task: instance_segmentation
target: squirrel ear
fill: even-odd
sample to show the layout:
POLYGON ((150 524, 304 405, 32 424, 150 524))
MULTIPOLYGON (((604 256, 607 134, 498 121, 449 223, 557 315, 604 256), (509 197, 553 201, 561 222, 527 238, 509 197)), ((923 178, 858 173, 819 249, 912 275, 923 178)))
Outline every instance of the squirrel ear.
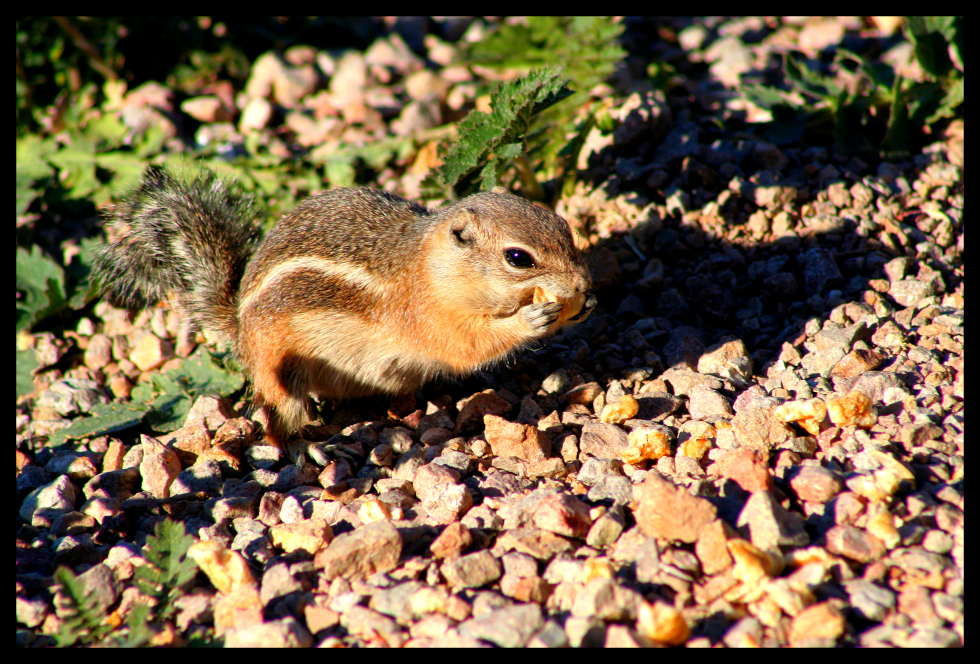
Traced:
POLYGON ((457 245, 462 246, 471 246, 476 240, 475 215, 474 211, 467 208, 462 208, 452 222, 450 226, 450 230, 457 245))

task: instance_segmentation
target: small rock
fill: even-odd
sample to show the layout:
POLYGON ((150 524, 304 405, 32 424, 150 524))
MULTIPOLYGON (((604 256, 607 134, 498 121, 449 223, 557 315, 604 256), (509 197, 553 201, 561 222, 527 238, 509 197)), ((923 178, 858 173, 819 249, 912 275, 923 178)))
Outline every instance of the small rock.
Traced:
POLYGON ((77 490, 67 475, 60 475, 51 482, 32 491, 23 501, 18 514, 26 522, 33 523, 35 515, 45 510, 68 511, 73 510, 77 499, 77 490))
POLYGON ((932 281, 924 281, 916 279, 902 279, 892 282, 888 291, 889 296, 899 304, 904 307, 910 307, 914 306, 922 299, 931 296, 935 294, 935 287, 932 281))
POLYGON ((844 556, 858 562, 867 563, 877 560, 884 556, 886 552, 884 544, 876 537, 862 529, 849 525, 838 525, 826 532, 826 549, 832 553, 844 556))
POLYGON ((282 619, 268 622, 258 622, 229 630, 223 634, 226 647, 239 648, 310 648, 313 644, 313 639, 308 630, 298 621, 290 616, 282 619))
POLYGON ((820 433, 827 413, 826 405, 822 399, 817 398, 789 401, 776 406, 772 411, 773 417, 782 422, 793 422, 809 433, 815 436, 820 433))
POLYGON ((496 415, 484 414, 485 436, 495 456, 513 456, 526 461, 534 461, 542 459, 550 455, 550 443, 545 434, 536 427, 532 425, 510 422, 496 415))
POLYGON ((721 519, 716 519, 702 529, 695 544, 695 551, 705 575, 713 575, 728 569, 732 564, 732 558, 728 551, 727 542, 729 535, 729 530, 721 519))
POLYGON ((608 511, 594 521, 586 537, 586 543, 590 546, 597 548, 601 548, 610 546, 617 540, 624 530, 625 525, 621 509, 617 508, 608 511))
POLYGON ((500 647, 518 648, 523 647, 542 626, 543 620, 541 608, 536 604, 520 604, 496 609, 486 615, 468 620, 458 627, 463 635, 490 642, 500 647))
POLYGON ((801 467, 798 472, 790 481, 790 485, 801 500, 811 502, 826 503, 842 490, 842 483, 831 471, 819 466, 807 465, 801 467))
POLYGON ((139 465, 139 469, 142 480, 142 489, 157 498, 166 498, 170 496, 170 486, 181 471, 181 465, 177 453, 153 437, 141 435, 141 444, 143 452, 143 458, 139 465))
POLYGON ((750 492, 765 491, 771 487, 771 477, 767 463, 763 455, 759 451, 741 447, 730 450, 725 450, 715 463, 708 468, 709 472, 734 480, 745 490, 750 492))
POLYGON ((748 390, 736 400, 735 407, 736 414, 730 421, 732 431, 739 446, 757 449, 767 452, 794 436, 792 430, 783 422, 776 418, 773 412, 778 404, 777 400, 763 396, 749 397, 746 401, 742 401, 748 390))
POLYGON ((580 456, 589 455, 599 458, 608 459, 620 459, 629 447, 629 441, 626 432, 614 424, 601 423, 589 421, 583 426, 579 444, 580 456))
POLYGON ((416 471, 412 481, 412 486, 417 497, 423 501, 428 501, 430 497, 440 493, 445 485, 456 485, 459 481, 461 475, 455 470, 434 462, 422 466, 416 471))
MULTIPOLYGON (((120 592, 120 588, 113 572, 107 565, 101 563, 93 566, 78 576, 78 580, 85 589, 99 611, 106 612, 118 599, 120 592)), ((54 605, 58 607, 58 602, 54 605)))
POLYGON ((798 513, 787 511, 775 500, 770 491, 758 491, 753 493, 742 509, 737 522, 738 527, 747 527, 752 544, 761 549, 776 549, 781 546, 806 546, 809 542, 809 537, 803 527, 802 517, 798 513))
POLYGON ((690 635, 690 630, 685 619, 680 611, 664 602, 656 602, 652 603, 644 601, 639 604, 636 625, 637 632, 644 637, 656 643, 661 643, 667 645, 680 645, 687 641, 690 635))
POLYGON ((430 546, 430 551, 436 559, 443 558, 449 559, 459 557, 472 543, 472 536, 468 528, 459 522, 453 522, 448 524, 430 546))
POLYGON ((533 512, 533 523, 537 527, 550 532, 571 537, 583 537, 588 533, 591 523, 588 506, 570 494, 564 493, 549 493, 536 503, 533 512))
POLYGON ((513 550, 530 555, 540 560, 548 560, 557 555, 571 550, 573 546, 569 540, 553 533, 535 528, 518 528, 508 530, 499 535, 495 547, 503 551, 513 550))
POLYGON ((639 404, 633 396, 629 395, 623 395, 618 399, 605 405, 599 415, 600 422, 614 424, 620 424, 635 417, 639 411, 639 404))
POLYGON ((447 561, 441 566, 441 571, 446 580, 454 590, 465 588, 477 588, 493 582, 500 578, 502 572, 500 564, 494 556, 487 550, 483 550, 447 561))
POLYGON ((322 570, 327 580, 337 577, 348 578, 364 578, 376 573, 390 570, 397 566, 402 550, 402 540, 398 531, 389 521, 381 520, 357 528, 353 531, 336 536, 326 548, 319 550, 314 559, 314 565, 322 570))
POLYGON ((868 396, 857 390, 853 390, 842 397, 831 397, 826 400, 827 414, 831 422, 837 426, 854 426, 862 428, 870 428, 877 422, 877 416, 868 396))
POLYGON ((511 403, 499 396, 495 390, 488 389, 461 400, 457 404, 458 414, 453 432, 458 433, 471 428, 483 421, 484 416, 488 414, 498 416, 506 415, 511 409, 511 403))
POLYGON ((843 634, 847 623, 843 614, 833 603, 828 601, 813 605, 805 609, 794 618, 790 627, 789 640, 791 645, 798 646, 814 643, 824 645, 833 645, 843 634))
POLYGON ((141 371, 149 371, 157 368, 173 356, 171 344, 166 341, 162 340, 151 332, 143 332, 134 340, 129 357, 130 361, 141 371))
POLYGON ((718 391, 700 386, 695 386, 691 390, 687 407, 692 420, 713 420, 717 418, 728 419, 732 417, 733 411, 728 399, 718 391))
POLYGON ((697 363, 697 372, 704 374, 712 374, 729 380, 736 385, 745 385, 752 376, 752 360, 742 340, 736 339, 722 343, 702 354, 697 363))
POLYGON ((642 483, 634 487, 636 507, 633 512, 638 525, 645 535, 671 539, 677 539, 686 542, 696 542, 702 529, 716 519, 717 509, 705 499, 693 496, 686 490, 651 472, 642 483))
POLYGON ((313 555, 323 547, 328 545, 333 537, 333 532, 330 526, 325 520, 317 518, 312 518, 292 523, 286 523, 274 525, 269 528, 269 537, 273 544, 287 553, 299 550, 305 551, 308 555, 313 555))
POLYGON ((180 108, 193 118, 203 123, 226 122, 230 121, 232 117, 230 110, 226 108, 222 102, 217 96, 211 95, 205 95, 186 99, 182 102, 180 108))
POLYGON ((429 491, 422 501, 421 505, 430 521, 440 524, 458 521, 473 506, 473 499, 467 487, 461 484, 448 484, 444 483, 436 485, 435 489, 429 491))
POLYGON ((884 361, 884 357, 874 351, 862 349, 854 349, 847 353, 830 371, 830 376, 841 378, 852 378, 873 370, 880 366, 884 361))
POLYGON ((622 461, 636 465, 648 460, 654 461, 661 457, 670 455, 671 451, 669 432, 659 425, 654 427, 639 427, 632 430, 628 435, 628 446, 622 455, 622 461))
POLYGON ((798 259, 802 264, 805 291, 812 294, 820 294, 829 285, 839 282, 842 276, 832 255, 828 250, 818 247, 803 252, 798 259))
POLYGON ((868 620, 881 622, 896 605, 895 593, 890 590, 869 581, 859 579, 847 582, 844 585, 849 595, 851 605, 868 620))
POLYGON ((634 619, 642 598, 637 592, 619 584, 613 579, 600 577, 591 579, 577 593, 571 610, 573 615, 584 617, 596 617, 609 621, 622 621, 634 619))

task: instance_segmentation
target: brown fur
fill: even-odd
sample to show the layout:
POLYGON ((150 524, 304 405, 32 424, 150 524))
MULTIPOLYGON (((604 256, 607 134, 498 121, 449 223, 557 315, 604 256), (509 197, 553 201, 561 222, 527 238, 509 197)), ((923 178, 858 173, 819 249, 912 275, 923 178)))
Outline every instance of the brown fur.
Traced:
MULTIPOLYGON (((592 283, 583 259, 573 244, 567 223, 550 211, 508 194, 481 193, 434 211, 381 191, 343 187, 309 198, 277 223, 241 269, 247 246, 224 250, 243 236, 243 220, 227 218, 230 204, 211 214, 206 196, 198 195, 186 206, 210 220, 208 233, 221 237, 223 226, 234 230, 206 250, 195 246, 201 236, 180 231, 200 222, 185 218, 170 222, 166 210, 154 213, 172 228, 167 242, 157 242, 155 259, 142 258, 140 242, 130 248, 137 254, 124 262, 118 252, 106 255, 104 274, 117 274, 128 264, 164 265, 167 243, 183 256, 201 254, 209 262, 177 261, 182 272, 163 285, 152 267, 130 276, 135 290, 152 298, 171 286, 183 300, 193 283, 215 283, 214 274, 221 274, 220 298, 197 297, 187 313, 202 327, 215 327, 229 335, 252 381, 256 405, 267 410, 270 440, 281 445, 310 419, 310 396, 335 400, 381 392, 410 392, 437 375, 462 375, 492 363, 530 341, 554 331, 562 300, 581 302, 592 283), (517 269, 505 261, 504 250, 521 249, 533 257, 534 268, 517 269), (559 302, 531 303, 536 288, 553 293, 559 302), (215 254, 226 250, 227 261, 215 254)), ((127 221, 134 227, 131 237, 155 240, 158 226, 146 225, 138 207, 130 206, 127 221)), ((143 186, 143 195, 157 187, 177 190, 169 196, 186 197, 199 190, 180 190, 170 178, 156 179, 143 186)))

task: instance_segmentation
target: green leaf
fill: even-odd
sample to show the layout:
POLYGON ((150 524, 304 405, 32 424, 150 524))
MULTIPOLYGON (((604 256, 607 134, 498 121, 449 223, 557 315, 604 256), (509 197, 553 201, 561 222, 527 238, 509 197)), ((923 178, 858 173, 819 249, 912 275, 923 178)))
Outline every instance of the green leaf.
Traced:
POLYGON ((79 240, 79 252, 75 254, 65 270, 69 285, 70 296, 68 302, 69 307, 76 310, 82 309, 98 295, 97 285, 91 277, 94 261, 97 254, 104 246, 104 242, 99 238, 94 236, 79 240))
POLYGON ((131 609, 127 617, 127 635, 118 645, 125 648, 132 648, 141 647, 147 645, 152 638, 153 634, 149 627, 152 618, 150 605, 143 603, 135 603, 131 609))
POLYGON ((18 397, 28 394, 34 391, 33 373, 39 365, 34 349, 27 349, 16 351, 16 393, 18 397))
POLYGON ((101 143, 100 147, 107 148, 113 148, 122 145, 129 130, 116 114, 111 113, 103 114, 91 121, 86 128, 88 133, 98 139, 101 143))
POLYGON ((57 147, 53 139, 40 137, 35 135, 30 135, 16 140, 16 174, 32 182, 51 175, 54 170, 46 158, 51 154, 56 151, 57 147))
POLYGON ((467 183, 477 179, 480 189, 486 190, 495 186, 501 175, 512 166, 511 162, 524 152, 524 145, 534 116, 566 97, 569 92, 560 69, 549 68, 533 71, 526 76, 501 85, 492 96, 490 113, 473 110, 458 126, 458 140, 443 154, 443 164, 429 175, 431 179, 444 185, 464 190, 458 194, 466 193, 467 183))
POLYGON ((34 200, 41 196, 41 190, 35 188, 36 181, 53 176, 54 169, 46 157, 56 150, 54 139, 43 139, 37 136, 31 135, 17 140, 16 149, 16 213, 18 217, 22 216, 34 200))
POLYGON ((114 151, 95 155, 95 162, 97 166, 111 172, 112 176, 107 186, 100 188, 100 194, 106 196, 105 200, 96 200, 97 205, 121 197, 129 193, 139 185, 146 165, 143 159, 129 152, 114 151))
POLYGON ((131 393, 132 399, 148 405, 150 410, 145 421, 158 431, 169 432, 180 427, 195 398, 204 394, 230 395, 243 388, 244 380, 240 372, 224 367, 204 347, 200 347, 178 367, 167 372, 153 375, 150 381, 136 386, 131 393))
POLYGON ((53 260, 44 254, 38 246, 34 245, 28 250, 17 246, 16 255, 16 286, 18 293, 16 330, 29 329, 39 321, 61 310, 66 306, 65 277, 63 269, 53 260))
POLYGON ((71 198, 85 199, 98 190, 101 185, 96 175, 96 158, 93 145, 89 145, 87 141, 79 141, 79 146, 66 148, 51 155, 50 160, 60 171, 59 180, 67 188, 71 198))
MULTIPOLYGON (((528 180, 532 168, 543 177, 562 176, 573 165, 558 156, 575 130, 576 114, 586 103, 593 88, 607 79, 626 55, 618 40, 623 30, 622 21, 602 16, 532 16, 517 22, 501 22, 481 40, 462 46, 459 63, 502 69, 513 69, 534 71, 551 68, 560 69, 567 83, 559 97, 546 100, 539 106, 532 107, 521 137, 524 144, 521 151, 527 166, 520 174, 526 194, 533 195, 541 188, 528 180)), ((485 186, 503 176, 510 166, 504 159, 494 162, 494 177, 483 171, 484 152, 476 155, 477 163, 461 164, 458 173, 449 165, 441 182, 460 182, 464 193, 467 187, 479 181, 485 186), (474 177, 478 169, 484 177, 474 177)), ((465 137, 465 131, 475 132, 474 142, 491 140, 474 119, 474 125, 465 128, 460 124, 460 136, 465 137)))
POLYGON ((755 84, 746 84, 740 88, 740 92, 751 102, 762 109, 769 110, 779 106, 799 107, 800 105, 792 100, 791 95, 779 89, 774 87, 755 84))
POLYGON ((59 585, 64 603, 60 628, 55 637, 58 647, 65 647, 80 643, 89 645, 101 642, 112 630, 93 597, 93 592, 85 587, 79 578, 67 567, 59 567, 53 574, 54 581, 59 585))
POLYGON ((940 79, 945 77, 954 69, 948 53, 948 46, 956 31, 955 17, 942 17, 908 16, 906 19, 907 33, 913 44, 916 59, 924 71, 935 79, 940 79))
POLYGON ((784 70, 787 80, 795 87, 803 93, 830 104, 841 94, 842 90, 833 78, 824 76, 810 67, 805 59, 794 53, 788 53, 784 60, 784 70))
POLYGON ((168 136, 162 126, 155 124, 151 124, 134 140, 133 147, 136 155, 145 160, 161 152, 168 136))
POLYGON ((90 415, 84 417, 76 418, 69 426, 54 433, 49 436, 49 444, 56 446, 62 444, 68 440, 98 436, 123 430, 139 425, 151 409, 148 405, 136 403, 124 403, 115 402, 106 404, 98 404, 92 408, 90 415))
POLYGON ((925 125, 928 126, 941 119, 957 116, 956 109, 960 107, 964 100, 964 78, 959 78, 950 85, 946 90, 942 98, 939 102, 936 111, 924 120, 925 125))

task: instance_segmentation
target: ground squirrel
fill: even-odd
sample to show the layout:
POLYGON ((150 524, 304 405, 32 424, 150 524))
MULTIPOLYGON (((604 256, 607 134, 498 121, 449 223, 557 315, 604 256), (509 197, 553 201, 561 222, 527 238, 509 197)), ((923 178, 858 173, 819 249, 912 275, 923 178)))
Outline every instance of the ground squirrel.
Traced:
POLYGON ((336 188, 311 197, 283 217, 261 241, 249 200, 210 173, 180 180, 157 168, 149 168, 139 189, 111 215, 123 237, 100 252, 95 271, 109 300, 118 307, 141 308, 170 297, 191 325, 228 338, 252 381, 255 405, 266 411, 267 439, 281 446, 312 418, 310 397, 335 400, 372 394, 410 392, 435 376, 460 376, 484 367, 565 324, 585 319, 595 304, 589 272, 564 219, 545 208, 508 193, 478 193, 434 211, 391 194, 367 188, 336 188))

